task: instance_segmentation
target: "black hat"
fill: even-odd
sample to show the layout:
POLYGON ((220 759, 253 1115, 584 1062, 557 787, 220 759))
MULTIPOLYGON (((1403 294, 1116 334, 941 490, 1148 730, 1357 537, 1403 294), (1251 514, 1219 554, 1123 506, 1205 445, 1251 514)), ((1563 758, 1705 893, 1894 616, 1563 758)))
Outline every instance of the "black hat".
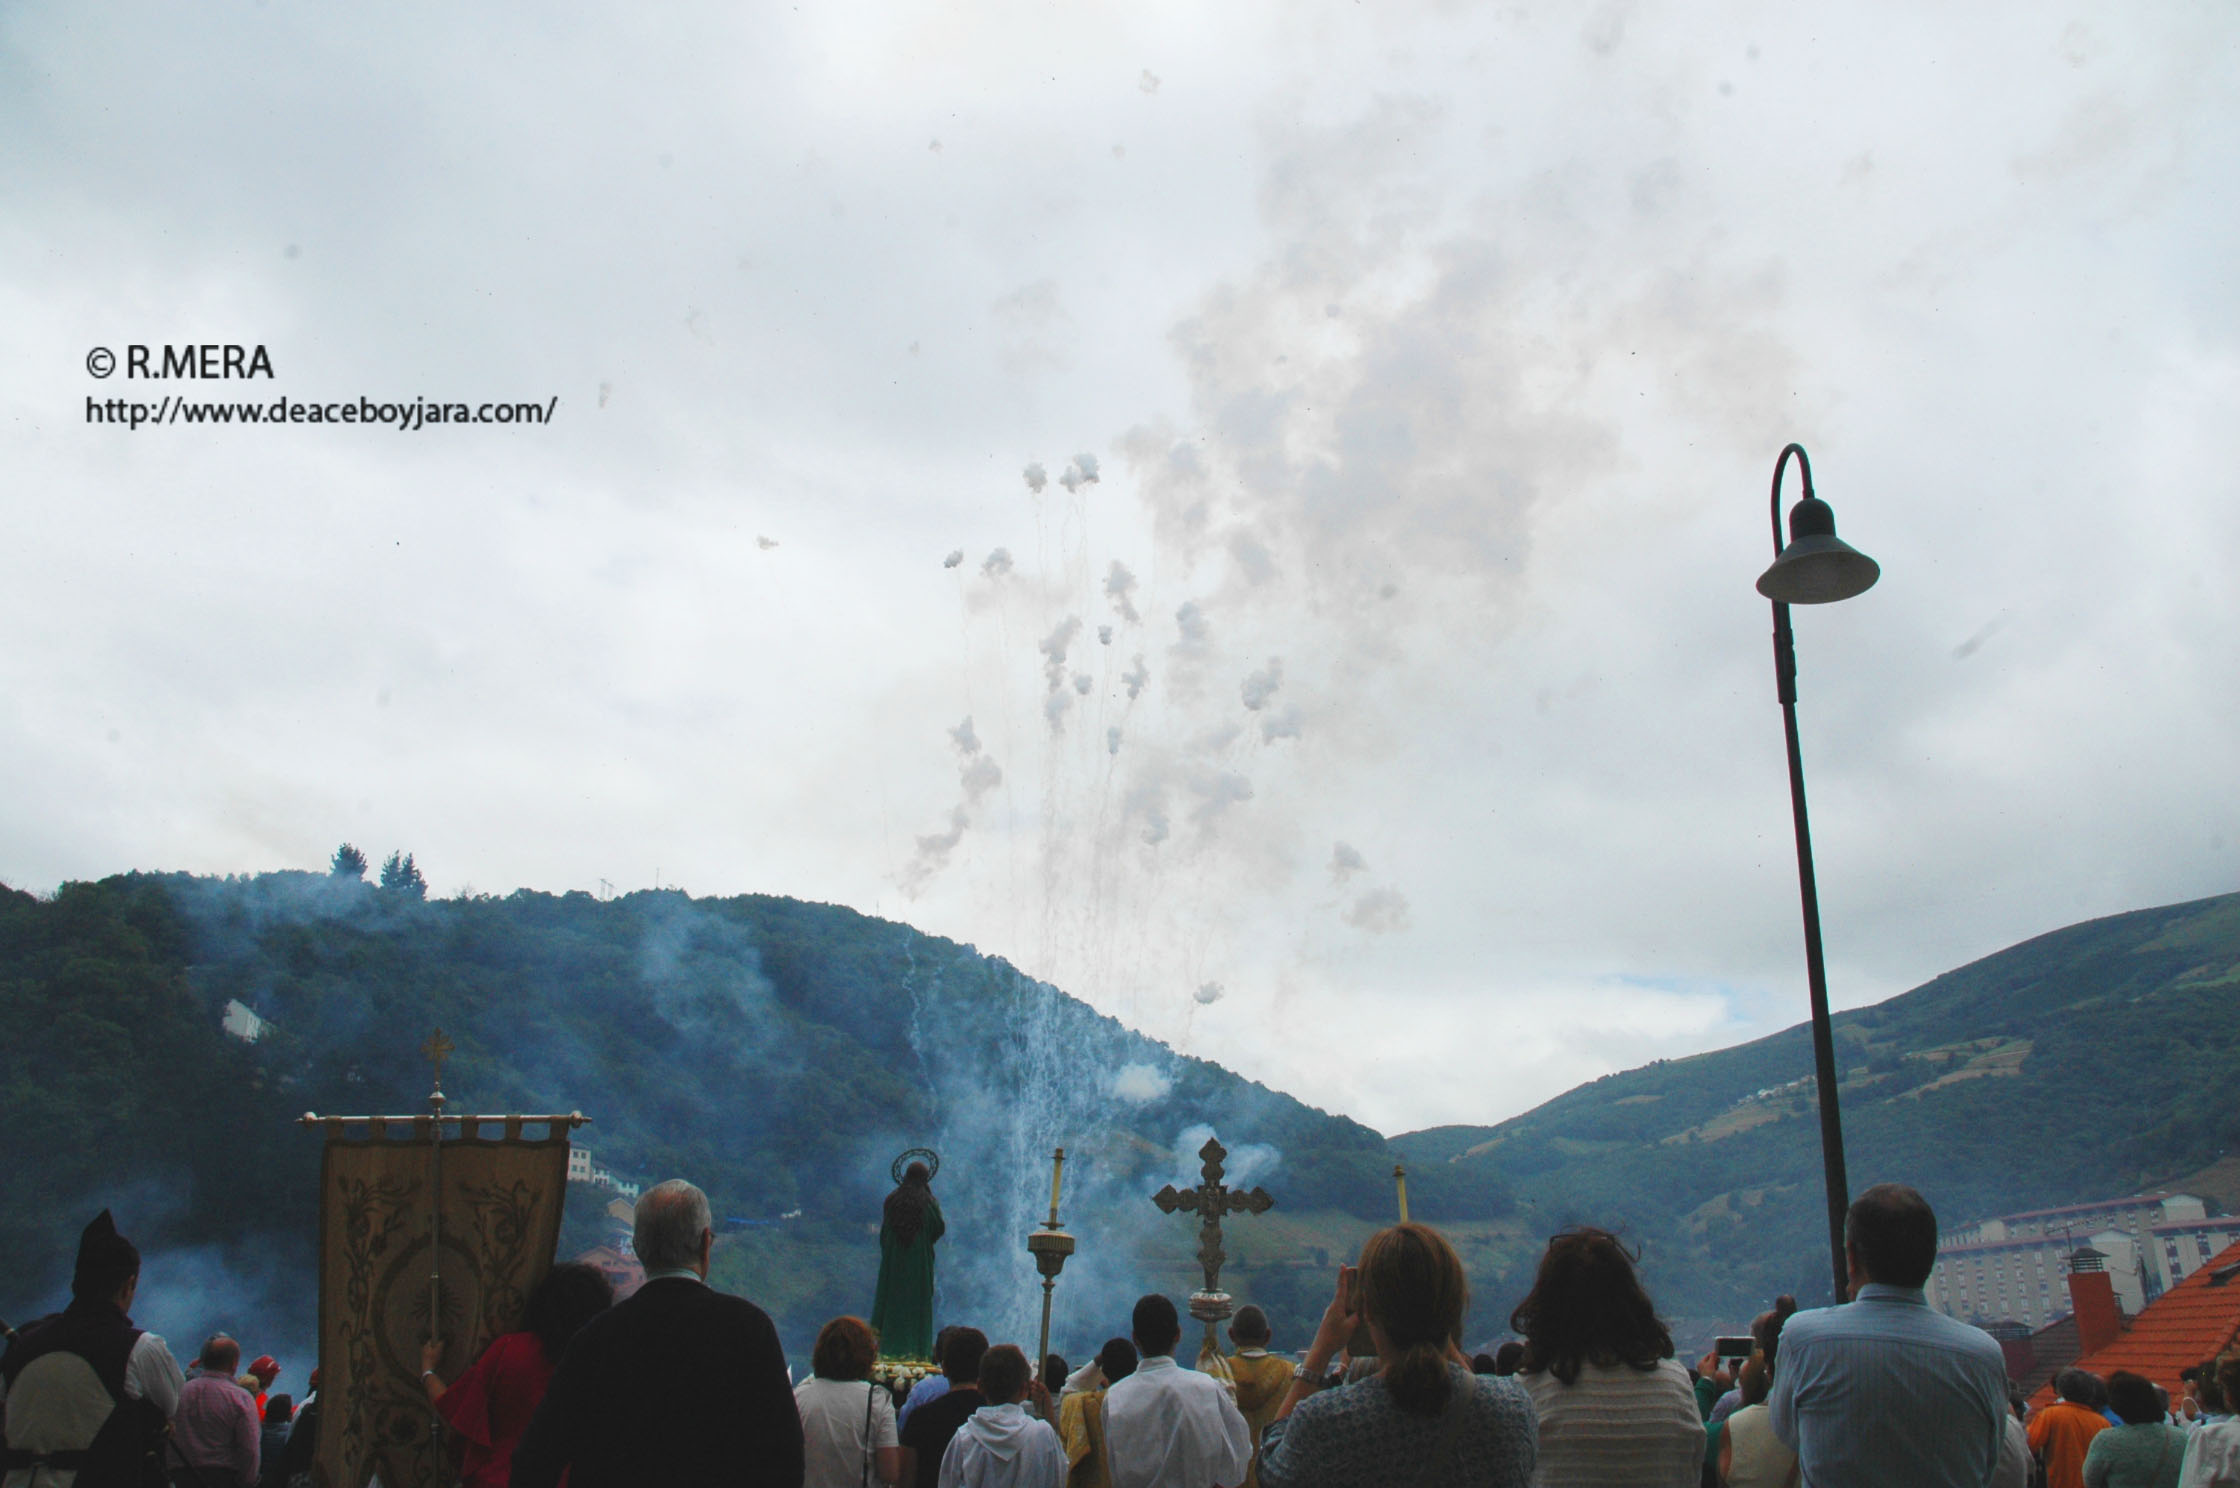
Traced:
POLYGON ((117 1232, 109 1211, 105 1209, 82 1231, 71 1289, 75 1297, 90 1301, 109 1301, 128 1280, 140 1273, 140 1255, 131 1242, 117 1232))

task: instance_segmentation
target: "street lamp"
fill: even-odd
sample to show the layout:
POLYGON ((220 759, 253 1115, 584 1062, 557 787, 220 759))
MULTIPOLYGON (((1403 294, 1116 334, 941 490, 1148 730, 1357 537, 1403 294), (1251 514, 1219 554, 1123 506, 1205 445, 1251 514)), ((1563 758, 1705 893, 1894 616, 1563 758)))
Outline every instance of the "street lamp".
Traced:
POLYGON ((1851 598, 1871 587, 1879 577, 1879 565, 1836 538, 1832 510, 1814 494, 1808 457, 1802 446, 1792 442, 1781 451, 1773 477, 1770 504, 1775 562, 1757 579, 1756 589, 1772 601, 1777 693, 1783 711, 1804 930, 1835 1302, 1844 1301, 1849 1279, 1843 1238, 1848 1196, 1838 1098, 1838 1084, 1824 968, 1821 931, 1796 716, 1796 663, 1789 605, 1829 603, 1851 598), (1791 455, 1797 459, 1805 493, 1789 514, 1789 541, 1784 545, 1780 507, 1782 480, 1791 455))

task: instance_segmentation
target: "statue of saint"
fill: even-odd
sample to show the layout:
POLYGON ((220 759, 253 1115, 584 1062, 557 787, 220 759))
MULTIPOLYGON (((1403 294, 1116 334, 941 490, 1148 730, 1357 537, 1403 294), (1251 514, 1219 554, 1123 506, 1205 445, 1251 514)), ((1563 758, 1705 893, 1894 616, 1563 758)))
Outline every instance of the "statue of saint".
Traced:
POLYGON ((879 1337, 881 1357, 898 1360, 929 1360, 933 1341, 934 1246, 946 1229, 940 1207, 929 1186, 933 1173, 925 1162, 912 1160, 885 1202, 880 1237, 881 1259, 871 1323, 879 1337))

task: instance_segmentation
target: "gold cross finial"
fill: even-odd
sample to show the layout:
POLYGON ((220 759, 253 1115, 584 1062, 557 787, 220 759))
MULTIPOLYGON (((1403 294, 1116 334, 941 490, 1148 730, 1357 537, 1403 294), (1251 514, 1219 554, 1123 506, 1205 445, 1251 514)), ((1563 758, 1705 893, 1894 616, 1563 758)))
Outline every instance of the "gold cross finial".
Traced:
POLYGON ((435 1088, 440 1093, 443 1064, 455 1047, 445 1036, 439 1026, 420 1050, 423 1056, 431 1061, 434 1069, 435 1088))

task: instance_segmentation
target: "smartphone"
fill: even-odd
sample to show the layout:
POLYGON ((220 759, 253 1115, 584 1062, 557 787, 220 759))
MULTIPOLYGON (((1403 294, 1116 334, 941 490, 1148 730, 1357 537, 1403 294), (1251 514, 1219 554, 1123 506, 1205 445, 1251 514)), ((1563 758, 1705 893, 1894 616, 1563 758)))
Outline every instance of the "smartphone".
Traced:
POLYGON ((1722 1336, 1715 1339, 1714 1352, 1721 1359, 1747 1360, 1755 1351, 1756 1345, 1754 1339, 1747 1336, 1722 1336))

